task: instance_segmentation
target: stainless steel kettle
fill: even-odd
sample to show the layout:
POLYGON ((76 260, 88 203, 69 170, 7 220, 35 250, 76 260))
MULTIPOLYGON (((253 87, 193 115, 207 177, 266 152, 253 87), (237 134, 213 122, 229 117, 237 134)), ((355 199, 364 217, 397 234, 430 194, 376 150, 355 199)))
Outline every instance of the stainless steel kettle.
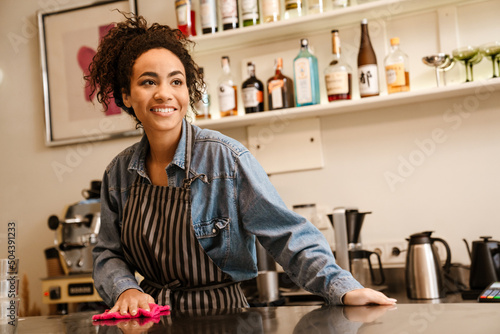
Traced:
POLYGON ((405 274, 407 294, 409 299, 431 299, 444 298, 445 294, 443 270, 448 272, 451 265, 451 255, 449 246, 443 239, 437 238, 431 238, 432 231, 417 233, 410 236, 407 254, 405 274), (447 254, 445 264, 442 268, 435 242, 440 242, 445 246, 447 254))

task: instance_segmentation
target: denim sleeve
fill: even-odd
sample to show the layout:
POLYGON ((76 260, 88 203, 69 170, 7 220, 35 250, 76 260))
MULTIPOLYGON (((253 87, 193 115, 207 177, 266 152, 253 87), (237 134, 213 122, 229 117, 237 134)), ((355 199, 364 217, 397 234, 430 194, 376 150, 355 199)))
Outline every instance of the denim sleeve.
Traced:
MULTIPOLYGON (((323 296, 330 304, 341 305, 344 294, 352 290, 362 288, 361 284, 355 280, 349 272, 344 270, 337 265, 328 243, 321 232, 311 223, 291 210, 287 208, 261 166, 251 154, 247 152, 240 156, 237 166, 236 194, 243 226, 248 232, 254 234, 269 253, 283 268, 292 280, 299 286, 312 293, 323 296)), ((301 191, 299 186, 296 191, 301 191)))
POLYGON ((144 292, 139 286, 133 272, 129 267, 125 260, 121 245, 121 234, 119 220, 119 215, 117 212, 119 198, 113 197, 109 189, 109 175, 105 172, 102 183, 101 194, 101 225, 98 237, 97 243, 93 250, 93 276, 95 287, 104 302, 110 307, 114 305, 121 293, 128 289, 134 288, 144 292))

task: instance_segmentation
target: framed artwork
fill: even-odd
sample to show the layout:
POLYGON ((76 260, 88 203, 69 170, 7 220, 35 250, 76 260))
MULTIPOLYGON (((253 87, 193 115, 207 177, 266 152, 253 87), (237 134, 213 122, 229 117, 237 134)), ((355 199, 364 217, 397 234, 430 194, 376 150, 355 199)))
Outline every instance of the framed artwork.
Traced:
POLYGON ((119 1, 103 1, 77 7, 63 8, 51 11, 38 12, 38 17, 44 100, 45 122, 45 139, 46 145, 51 146, 63 145, 116 138, 141 134, 142 130, 136 129, 135 121, 112 101, 107 112, 103 113, 103 107, 97 100, 95 94, 92 96, 84 78, 88 73, 88 67, 97 49, 100 40, 111 28, 124 19, 123 13, 135 12, 136 6, 135 0, 123 0, 119 1))

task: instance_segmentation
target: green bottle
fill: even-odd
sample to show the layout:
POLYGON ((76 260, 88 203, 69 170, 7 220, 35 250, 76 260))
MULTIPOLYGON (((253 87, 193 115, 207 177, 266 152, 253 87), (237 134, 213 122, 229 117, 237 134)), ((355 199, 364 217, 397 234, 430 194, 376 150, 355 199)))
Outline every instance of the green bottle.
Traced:
POLYGON ((301 48, 299 53, 294 60, 294 74, 295 96, 295 103, 297 107, 308 105, 320 104, 320 94, 319 79, 317 58, 309 51, 308 43, 308 39, 301 39, 301 48))

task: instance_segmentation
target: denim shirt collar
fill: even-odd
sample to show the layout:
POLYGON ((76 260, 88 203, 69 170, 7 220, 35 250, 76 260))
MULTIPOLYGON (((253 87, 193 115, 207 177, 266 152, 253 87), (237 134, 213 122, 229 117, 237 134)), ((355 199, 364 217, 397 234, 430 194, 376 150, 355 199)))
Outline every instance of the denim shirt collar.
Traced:
MULTIPOLYGON (((147 174, 145 164, 146 159, 146 155, 149 149, 149 142, 145 133, 139 142, 137 148, 134 153, 130 161, 128 168, 131 172, 135 170, 140 175, 147 178, 147 174)), ((182 124, 181 137, 175 152, 171 165, 175 165, 183 169, 185 168, 185 158, 186 138, 185 134, 187 123, 185 119, 183 119, 182 124)))

